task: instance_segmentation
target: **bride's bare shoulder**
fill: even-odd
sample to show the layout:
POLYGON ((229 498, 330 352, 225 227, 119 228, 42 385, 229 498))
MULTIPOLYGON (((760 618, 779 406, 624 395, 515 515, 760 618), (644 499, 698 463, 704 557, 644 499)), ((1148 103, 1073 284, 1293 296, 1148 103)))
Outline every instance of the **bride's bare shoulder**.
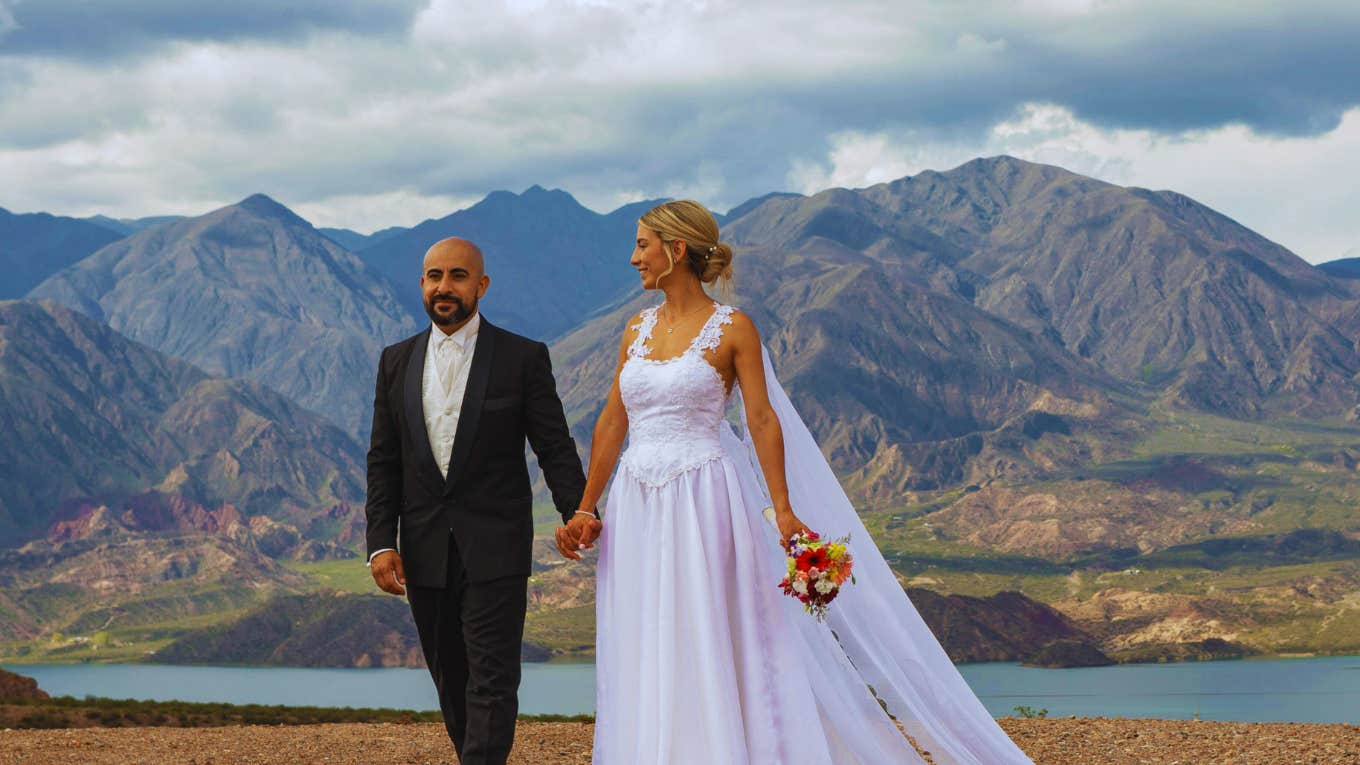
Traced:
POLYGON ((731 306, 725 306, 729 320, 726 324, 724 335, 736 344, 744 344, 752 342, 759 344, 760 336, 753 320, 746 313, 739 309, 731 306))

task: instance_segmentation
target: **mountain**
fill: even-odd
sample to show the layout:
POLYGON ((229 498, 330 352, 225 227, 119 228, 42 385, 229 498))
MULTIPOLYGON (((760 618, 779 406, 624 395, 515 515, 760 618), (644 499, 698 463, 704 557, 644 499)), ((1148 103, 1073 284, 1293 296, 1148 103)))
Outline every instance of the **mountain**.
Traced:
POLYGON ((349 229, 339 228, 322 228, 316 229, 321 233, 346 249, 352 252, 356 252, 365 247, 373 245, 395 235, 409 230, 401 227, 390 227, 375 232, 368 236, 349 229))
POLYGON ((106 323, 133 340, 193 363, 210 374, 251 379, 270 387, 341 426, 347 432, 365 440, 371 417, 372 378, 381 347, 416 331, 416 325, 402 310, 388 285, 354 256, 278 203, 260 194, 205 215, 155 226, 107 246, 37 286, 29 296, 58 302, 106 323))
POLYGON ((1022 661, 1051 645, 1056 641, 1086 643, 1093 642, 1092 638, 1057 611, 1016 592, 1002 592, 983 598, 960 595, 942 595, 923 588, 907 588, 907 594, 953 662, 1006 661, 1022 661))
POLYGON ((853 193, 853 201, 832 207, 841 218, 856 216, 902 238, 937 238, 948 245, 925 248, 976 292, 972 302, 987 313, 1059 340, 1068 350, 1127 381, 1143 382, 1156 389, 1161 399, 1228 414, 1251 416, 1269 408, 1289 414, 1320 415, 1348 410, 1360 402, 1359 363, 1351 337, 1324 317, 1338 305, 1356 305, 1360 292, 1221 214, 1177 193, 1115 186, 1054 167, 999 157, 975 160, 945 173, 927 172, 853 193))
POLYGON ((351 230, 339 228, 319 228, 317 231, 342 247, 352 252, 360 248, 369 237, 351 230))
POLYGON ((1360 279, 1360 257, 1347 257, 1318 264, 1317 268, 1334 277, 1348 279, 1360 279))
POLYGON ((101 214, 82 219, 89 222, 100 226, 125 236, 162 224, 182 220, 184 216, 172 215, 115 219, 101 214))
POLYGON ((533 186, 520 195, 505 191, 494 192, 472 207, 368 243, 357 253, 365 262, 395 285, 402 304, 417 321, 426 321, 418 285, 421 259, 428 246, 445 237, 459 236, 477 243, 485 253, 491 285, 482 305, 488 318, 507 329, 546 340, 572 329, 593 312, 622 298, 634 285, 636 274, 628 265, 635 235, 636 219, 655 202, 637 202, 602 216, 582 206, 569 193, 533 186))
POLYGON ((773 199, 803 198, 803 195, 789 192, 774 192, 750 199, 731 209, 726 214, 714 214, 721 227, 730 221, 738 219, 766 202, 773 199))
POLYGON ((73 522, 65 537, 90 536, 76 531, 102 505, 125 530, 203 531, 223 525, 213 521, 192 522, 184 519, 228 504, 248 516, 269 516, 325 538, 335 538, 344 522, 330 517, 336 512, 353 516, 363 498, 363 451, 359 443, 332 424, 256 382, 215 378, 187 363, 133 342, 97 321, 49 302, 0 301, 0 422, 7 437, 0 441, 0 537, 9 545, 46 534, 60 521, 73 522))
POLYGON ((0 207, 0 266, 5 276, 0 282, 0 300, 21 297, 44 279, 104 246, 120 239, 122 235, 85 221, 43 213, 15 214, 0 207))

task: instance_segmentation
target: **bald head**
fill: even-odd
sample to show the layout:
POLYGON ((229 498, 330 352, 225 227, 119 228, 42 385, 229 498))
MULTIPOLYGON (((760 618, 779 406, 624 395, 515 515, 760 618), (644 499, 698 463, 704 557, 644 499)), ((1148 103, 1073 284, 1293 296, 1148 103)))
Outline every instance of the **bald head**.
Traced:
POLYGON ((482 251, 473 243, 464 239, 454 237, 441 240, 430 247, 424 255, 420 283, 426 311, 436 326, 451 334, 468 321, 477 309, 478 303, 489 285, 489 279, 485 273, 482 251))
POLYGON ((450 237, 441 240, 432 245, 426 252, 423 260, 422 271, 428 270, 433 261, 452 263, 457 262, 478 276, 485 272, 483 255, 479 247, 470 241, 457 237, 450 237))

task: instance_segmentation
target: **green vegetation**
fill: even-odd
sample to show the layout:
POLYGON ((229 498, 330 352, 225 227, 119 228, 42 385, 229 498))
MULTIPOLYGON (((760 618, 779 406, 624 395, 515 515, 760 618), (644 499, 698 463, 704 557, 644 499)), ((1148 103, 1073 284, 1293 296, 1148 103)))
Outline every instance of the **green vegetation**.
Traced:
POLYGON ((319 589, 338 590, 360 594, 375 594, 380 592, 362 558, 318 561, 314 562, 288 562, 286 567, 308 578, 319 589))
POLYGON ((563 655, 579 657, 593 656, 595 642, 595 605, 591 604, 557 609, 532 610, 526 618, 525 640, 551 649, 563 655))
MULTIPOLYGON (((1355 424, 1282 418, 1253 423, 1151 405, 1147 423, 1127 443, 1090 452, 1106 456, 1083 466, 1051 470, 1043 479, 996 486, 1023 496, 1043 493, 1058 499, 1051 523, 1068 524, 1073 511, 1115 530, 1133 527, 1155 542, 1143 549, 1131 543, 1073 546, 1063 556, 1024 549, 1024 534, 1004 550, 974 546, 945 519, 985 486, 954 486, 941 491, 912 493, 900 505, 875 504, 861 514, 867 529, 905 585, 982 598, 1009 589, 1071 612, 1094 598, 1145 596, 1149 601, 1102 624, 1102 639, 1144 626, 1178 608, 1250 650, 1271 653, 1343 653, 1360 651, 1360 476, 1355 463, 1360 457, 1355 424), (1146 497, 1161 498, 1143 510, 1123 506, 1146 497)), ((0 660, 17 663, 68 662, 135 662, 193 632, 222 627, 256 611, 273 596, 326 591, 377 594, 362 558, 282 563, 288 576, 264 586, 230 582, 206 584, 172 580, 109 599, 68 583, 7 589, 5 607, 27 615, 45 631, 29 639, 0 642, 0 660)), ((560 656, 589 658, 594 647, 594 605, 549 589, 546 605, 531 608, 525 639, 560 656)), ((534 507, 536 531, 546 541, 560 521, 550 503, 534 507)), ((1184 646, 1149 649, 1156 656, 1194 653, 1192 638, 1184 646)), ((1047 436, 1023 447, 1059 458, 1047 436)), ((1110 656, 1129 661, 1141 654, 1104 644, 1110 656)))

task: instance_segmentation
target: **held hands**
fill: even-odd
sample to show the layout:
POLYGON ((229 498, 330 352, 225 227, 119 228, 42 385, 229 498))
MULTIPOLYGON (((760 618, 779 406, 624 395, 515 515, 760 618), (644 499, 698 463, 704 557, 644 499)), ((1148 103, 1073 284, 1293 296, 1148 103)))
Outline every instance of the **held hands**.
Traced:
POLYGON ((389 550, 378 554, 371 563, 371 573, 378 586, 384 591, 396 595, 405 595, 404 586, 406 582, 402 560, 398 552, 389 550))
POLYGON ((555 535, 558 550, 565 557, 571 560, 581 560, 580 550, 593 548, 593 544, 600 534, 602 529, 602 522, 589 513, 579 512, 570 519, 566 525, 558 528, 555 535))

